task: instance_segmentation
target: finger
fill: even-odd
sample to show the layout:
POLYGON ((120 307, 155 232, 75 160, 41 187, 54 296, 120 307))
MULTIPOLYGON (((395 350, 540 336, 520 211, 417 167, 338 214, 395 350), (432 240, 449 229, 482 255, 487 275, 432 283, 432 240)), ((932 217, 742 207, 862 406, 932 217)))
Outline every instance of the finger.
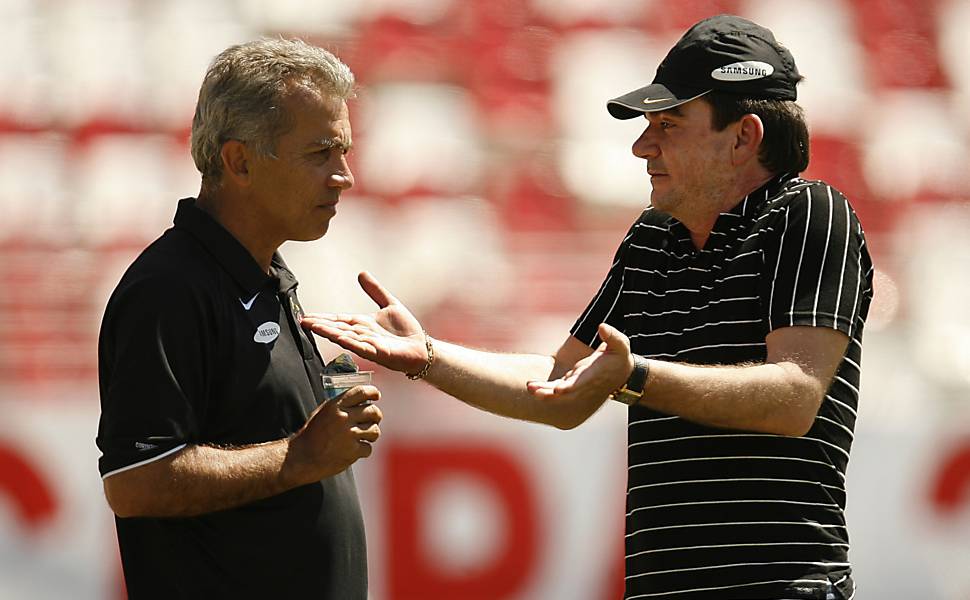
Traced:
POLYGON ((343 323, 327 320, 305 319, 300 323, 304 328, 308 328, 315 333, 322 335, 326 334, 333 335, 337 335, 350 330, 350 326, 343 323))
POLYGON ((305 313, 301 321, 307 321, 312 322, 324 320, 332 320, 336 317, 336 313, 320 313, 315 312, 311 313, 305 313))
POLYGON ((349 332, 350 331, 361 336, 372 335, 376 332, 380 332, 382 330, 376 324, 367 322, 362 322, 350 326, 349 332))
POLYGON ((313 325, 310 329, 313 333, 320 336, 364 358, 373 359, 377 356, 378 350, 374 338, 371 336, 363 337, 355 332, 332 328, 322 325, 313 325))
POLYGON ((574 378, 569 380, 563 379, 555 383, 554 389, 557 394, 561 394, 569 391, 573 389, 575 384, 574 378))
POLYGON ((347 328, 360 323, 374 323, 373 319, 368 315, 344 313, 320 313, 318 314, 310 314, 304 315, 300 322, 301 326, 305 328, 320 326, 329 326, 333 328, 347 328))
POLYGON ((325 337, 336 337, 352 331, 352 326, 348 325, 344 323, 327 320, 304 319, 301 323, 303 327, 308 329, 312 332, 325 337))
POLYGON ((398 300, 384 287, 378 282, 376 278, 367 271, 363 271, 358 276, 358 283, 365 292, 380 308, 384 308, 392 304, 399 304, 398 300))
POLYGON ((372 424, 366 427, 355 427, 350 430, 358 437, 358 441, 366 442, 371 444, 376 442, 379 438, 381 434, 380 427, 376 424, 372 424))
POLYGON ((540 387, 533 390, 531 389, 529 390, 532 395, 533 396, 540 399, 546 399, 553 398, 559 395, 557 391, 554 388, 540 387))
POLYGON ((344 324, 373 323, 374 319, 371 315, 364 313, 313 313, 304 315, 301 322, 310 324, 329 323, 336 325, 344 324))
POLYGON ((362 404, 376 402, 380 399, 380 391, 374 385, 361 385, 351 388, 339 396, 338 401, 338 407, 345 409, 350 408, 362 404))
POLYGON ((528 391, 535 395, 555 395, 556 391, 556 380, 552 381, 529 381, 526 385, 528 391))
POLYGON ((330 316, 331 320, 336 323, 341 323, 351 325, 355 325, 363 323, 370 323, 374 322, 371 315, 364 313, 336 313, 330 316))
POLYGON ((346 336, 361 341, 365 341, 372 342, 380 336, 387 335, 387 332, 377 324, 372 322, 362 322, 354 324, 350 324, 345 322, 313 320, 314 321, 304 321, 303 326, 312 332, 330 339, 335 337, 346 336))
POLYGON ((374 344, 345 335, 334 337, 328 337, 329 340, 337 344, 343 348, 363 358, 370 360, 375 360, 378 356, 378 349, 374 344))
POLYGON ((305 326, 322 325, 328 325, 335 327, 346 325, 344 321, 338 319, 339 314, 333 313, 326 313, 324 314, 307 314, 301 319, 301 323, 305 326))
POLYGON ((344 334, 330 334, 326 332, 315 332, 328 340, 357 355, 370 360, 374 359, 377 355, 377 348, 372 344, 344 334))
POLYGON ((607 350, 619 353, 630 353, 629 339, 624 334, 614 327, 606 323, 601 323, 598 328, 598 332, 600 339, 607 345, 607 350))
POLYGON ((367 458, 372 455, 373 449, 371 443, 365 440, 357 440, 357 454, 358 458, 367 458))
POLYGON ((363 426, 367 424, 376 424, 380 423, 383 417, 382 411, 373 403, 357 404, 355 406, 343 409, 347 413, 349 421, 359 426, 363 426))

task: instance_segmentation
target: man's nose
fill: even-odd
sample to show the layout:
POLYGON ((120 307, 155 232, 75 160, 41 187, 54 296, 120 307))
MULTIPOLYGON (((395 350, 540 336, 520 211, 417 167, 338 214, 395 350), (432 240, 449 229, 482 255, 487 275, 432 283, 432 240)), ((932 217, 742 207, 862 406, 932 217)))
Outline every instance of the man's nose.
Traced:
POLYGON ((659 154, 659 147, 654 137, 649 125, 635 141, 632 147, 632 153, 639 158, 649 159, 656 158, 659 154))
POLYGON ((346 190, 352 188, 355 182, 353 174, 345 158, 342 162, 341 168, 330 176, 330 184, 335 187, 338 187, 342 190, 346 190))

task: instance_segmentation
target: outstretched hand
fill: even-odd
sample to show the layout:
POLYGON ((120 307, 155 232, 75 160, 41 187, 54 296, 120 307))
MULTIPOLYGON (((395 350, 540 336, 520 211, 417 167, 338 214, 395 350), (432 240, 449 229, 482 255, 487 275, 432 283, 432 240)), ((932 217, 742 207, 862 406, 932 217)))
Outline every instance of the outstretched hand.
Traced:
POLYGON ((564 400, 577 400, 593 402, 602 402, 614 391, 626 382, 633 370, 633 358, 631 353, 629 339, 621 331, 605 323, 599 325, 598 333, 602 343, 592 354, 579 361, 559 379, 548 381, 532 381, 527 383, 528 390, 534 395, 541 398, 560 398, 564 400))
POLYGON ((371 314, 326 313, 307 314, 302 321, 302 326, 365 359, 370 360, 390 369, 407 373, 420 371, 428 359, 423 329, 414 315, 369 273, 363 272, 358 275, 359 285, 380 309, 371 314))

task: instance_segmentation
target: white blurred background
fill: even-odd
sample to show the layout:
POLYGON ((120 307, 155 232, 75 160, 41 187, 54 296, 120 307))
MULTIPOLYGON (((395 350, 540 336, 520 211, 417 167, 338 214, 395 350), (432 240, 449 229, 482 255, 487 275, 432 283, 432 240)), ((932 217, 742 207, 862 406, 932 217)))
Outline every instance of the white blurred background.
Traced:
MULTIPOLYGON (((354 70, 362 87, 351 107, 356 148, 351 161, 358 181, 324 240, 282 250, 299 277, 302 302, 310 310, 370 310, 354 276, 368 268, 416 311, 432 335, 491 349, 552 352, 595 291, 623 234, 650 197, 644 165, 628 151, 642 124, 608 117, 605 100, 649 82, 666 50, 697 19, 722 12, 740 13, 769 27, 791 48, 806 79, 799 92, 814 136, 810 177, 826 179, 847 194, 863 221, 876 262, 876 295, 866 332, 860 414, 848 475, 848 519, 860 599, 969 600, 970 590, 970 0, 106 0, 0 0, 0 598, 124 598, 111 516, 101 496, 94 441, 98 416, 96 336, 106 298, 132 257, 171 223, 177 198, 196 194, 199 181, 188 152, 188 130, 199 84, 210 58, 227 46, 261 35, 297 36, 337 52, 354 70)), ((623 408, 609 405, 579 429, 566 433, 482 414, 379 368, 375 380, 384 391, 385 433, 373 457, 356 468, 366 514, 373 600, 430 599, 607 600, 621 595, 625 429, 623 408)))

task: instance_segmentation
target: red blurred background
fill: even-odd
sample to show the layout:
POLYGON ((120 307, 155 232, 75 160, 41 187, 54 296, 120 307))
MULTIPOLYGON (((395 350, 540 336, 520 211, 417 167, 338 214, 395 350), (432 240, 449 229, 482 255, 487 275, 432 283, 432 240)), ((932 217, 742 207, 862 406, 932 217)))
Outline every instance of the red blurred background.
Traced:
MULTIPOLYGON (((188 153, 188 133, 197 90, 208 61, 224 47, 261 35, 297 36, 335 51, 354 69, 362 89, 351 107, 355 141, 352 163, 358 181, 325 239, 311 244, 289 244, 282 250, 301 280, 301 297, 308 310, 368 310, 368 301, 355 287, 356 272, 369 269, 414 309, 434 336, 498 350, 552 352, 599 285, 622 234, 650 198, 644 164, 629 153, 642 123, 614 121, 605 111, 605 100, 649 82, 666 50, 692 22, 719 12, 739 13, 770 27, 793 52, 806 79, 799 92, 812 132, 812 162, 806 177, 826 179, 847 194, 863 221, 876 262, 876 297, 867 327, 859 426, 848 476, 848 519, 861 598, 970 599, 970 400, 970 77, 970 0, 316 0, 4 0, 0 5, 0 418, 0 598, 110 598, 122 595, 111 517, 101 497, 93 438, 97 425, 96 336, 106 297, 131 259, 169 224, 178 198, 196 194, 199 180, 188 153)), ((607 599, 620 590, 625 433, 621 407, 607 407, 580 429, 565 433, 482 414, 379 368, 375 380, 385 393, 386 434, 373 458, 358 467, 370 543, 373 598, 607 599)))

